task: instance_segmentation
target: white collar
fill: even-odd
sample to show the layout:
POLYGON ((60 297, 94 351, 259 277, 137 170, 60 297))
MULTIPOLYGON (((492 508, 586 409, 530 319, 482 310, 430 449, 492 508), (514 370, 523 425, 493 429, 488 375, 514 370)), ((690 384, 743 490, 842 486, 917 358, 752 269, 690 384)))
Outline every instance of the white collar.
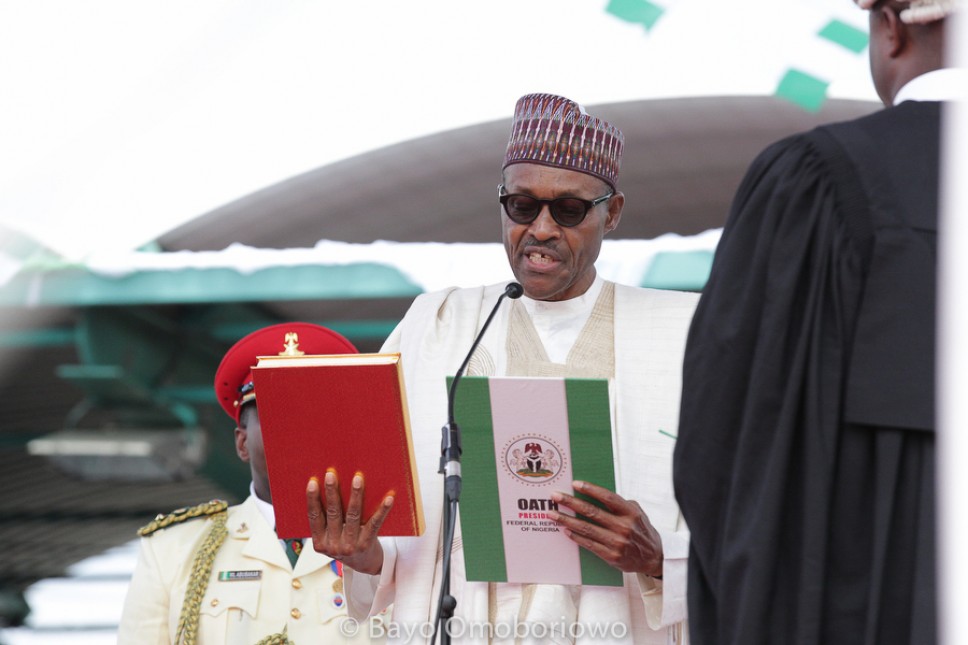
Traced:
POLYGON ((548 313, 563 314, 579 312, 589 310, 594 305, 605 282, 597 272, 592 284, 583 294, 567 300, 553 301, 534 300, 526 296, 522 296, 522 301, 531 315, 548 313))
POLYGON ((968 100, 968 70, 959 68, 946 68, 929 72, 912 79, 901 88, 896 94, 893 101, 893 105, 897 105, 906 100, 923 101, 937 101, 968 100))
POLYGON ((275 527, 275 521, 274 512, 272 504, 264 501, 257 496, 254 489, 254 483, 250 482, 250 494, 262 516, 263 516, 270 527, 275 527))
POLYGON ((571 299, 559 301, 544 301, 522 298, 523 304, 531 319, 535 329, 549 359, 555 363, 565 363, 570 351, 588 320, 604 285, 604 281, 597 273, 595 279, 587 291, 571 299))

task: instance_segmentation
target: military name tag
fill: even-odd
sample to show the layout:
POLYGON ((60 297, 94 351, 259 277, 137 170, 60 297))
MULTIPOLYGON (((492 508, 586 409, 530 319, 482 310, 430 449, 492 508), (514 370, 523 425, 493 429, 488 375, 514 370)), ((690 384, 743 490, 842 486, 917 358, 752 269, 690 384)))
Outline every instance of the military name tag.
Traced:
POLYGON ((239 571, 220 571, 218 577, 219 582, 220 581, 260 580, 262 576, 262 570, 241 570, 239 571))

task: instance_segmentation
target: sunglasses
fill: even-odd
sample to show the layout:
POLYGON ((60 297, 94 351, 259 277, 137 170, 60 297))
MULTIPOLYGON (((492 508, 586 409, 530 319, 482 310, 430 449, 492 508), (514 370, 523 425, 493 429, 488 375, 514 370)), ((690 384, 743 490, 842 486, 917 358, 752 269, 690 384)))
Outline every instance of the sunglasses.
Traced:
POLYGON ((552 217, 557 224, 564 227, 573 227, 579 225, 585 218, 590 209, 608 200, 614 195, 614 191, 590 201, 574 197, 565 197, 553 199, 540 199, 524 194, 504 194, 505 188, 503 184, 498 186, 499 194, 499 201, 502 205, 509 219, 518 224, 526 225, 531 223, 537 218, 544 206, 548 206, 552 217))

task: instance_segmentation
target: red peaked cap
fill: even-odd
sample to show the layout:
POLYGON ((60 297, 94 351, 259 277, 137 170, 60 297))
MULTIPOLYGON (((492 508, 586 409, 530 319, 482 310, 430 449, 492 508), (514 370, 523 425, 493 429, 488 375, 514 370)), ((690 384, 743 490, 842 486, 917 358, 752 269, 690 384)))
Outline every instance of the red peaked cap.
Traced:
POLYGON ((318 325, 301 322, 292 322, 269 326, 253 332, 239 340, 227 351, 216 372, 214 385, 219 404, 237 424, 242 404, 254 399, 252 369, 258 362, 258 356, 286 354, 287 334, 293 333, 297 334, 298 350, 305 354, 354 354, 359 352, 351 342, 337 332, 318 325))

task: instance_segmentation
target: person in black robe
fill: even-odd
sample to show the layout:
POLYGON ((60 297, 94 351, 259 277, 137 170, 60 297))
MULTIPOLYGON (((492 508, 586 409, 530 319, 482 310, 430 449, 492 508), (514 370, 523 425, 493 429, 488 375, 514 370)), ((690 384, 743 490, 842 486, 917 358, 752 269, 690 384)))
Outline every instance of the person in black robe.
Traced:
POLYGON ((688 589, 690 635, 694 645, 929 644, 936 641, 935 547, 934 356, 936 237, 939 172, 939 123, 946 92, 964 81, 959 70, 942 69, 945 4, 927 19, 922 7, 940 0, 859 2, 870 11, 871 76, 887 108, 851 122, 827 126, 774 143, 753 162, 740 186, 691 327, 685 357, 679 434, 674 459, 675 492, 691 534, 688 589))

